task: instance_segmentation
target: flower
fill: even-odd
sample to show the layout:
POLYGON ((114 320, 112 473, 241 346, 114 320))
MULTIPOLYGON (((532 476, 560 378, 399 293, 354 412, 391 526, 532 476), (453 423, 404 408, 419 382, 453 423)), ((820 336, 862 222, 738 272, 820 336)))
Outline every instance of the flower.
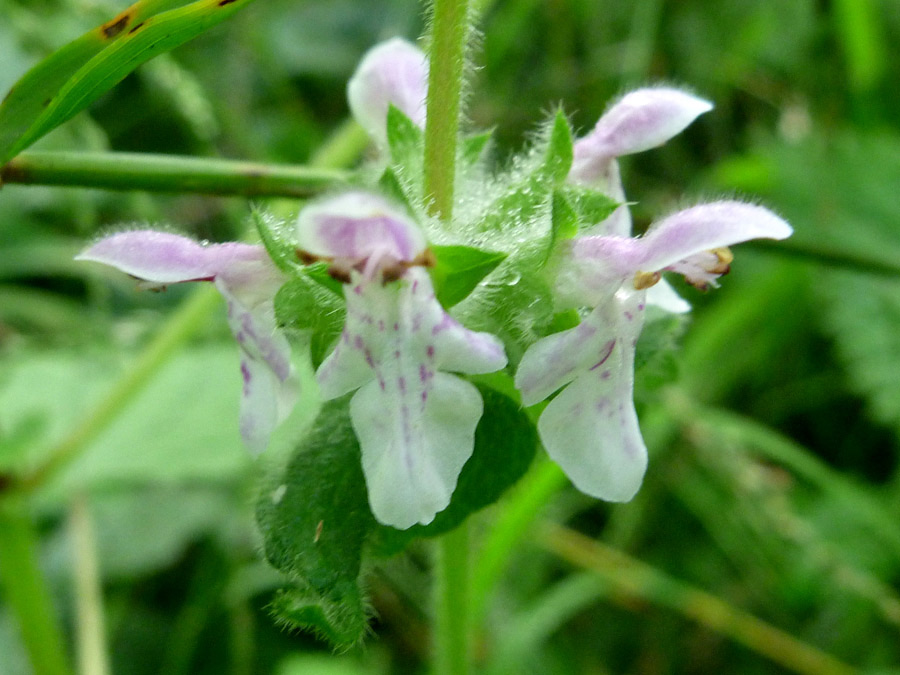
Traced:
MULTIPOLYGON (((611 106, 600 118, 592 131, 574 144, 574 159, 568 178, 569 182, 599 189, 622 205, 601 222, 591 228, 589 234, 630 236, 632 229, 631 217, 620 175, 617 158, 651 149, 661 145, 685 129, 700 115, 711 110, 713 106, 710 102, 678 89, 667 87, 648 87, 629 92, 611 106)), ((648 303, 674 313, 683 313, 690 310, 690 305, 664 280, 651 288, 647 298, 648 303)))
MULTIPOLYGON (((710 102, 674 88, 666 87, 652 87, 634 90, 625 95, 604 113, 590 133, 575 142, 573 163, 568 178, 570 182, 600 189, 611 197, 623 202, 625 198, 616 159, 622 156, 638 153, 661 145, 682 131, 701 114, 714 108, 710 102)), ((628 231, 606 230, 603 234, 630 235, 630 218, 626 219, 628 231)), ((618 210, 627 214, 627 206, 618 210)))
POLYGON ((344 282, 347 310, 346 323, 336 348, 319 367, 316 378, 326 401, 357 389, 350 402, 351 421, 359 441, 371 508, 378 521, 404 530, 417 523, 427 524, 448 505, 460 471, 474 449, 474 431, 484 409, 479 391, 471 383, 443 371, 472 374, 493 372, 507 365, 502 343, 492 335, 467 330, 445 312, 437 300, 426 267, 431 261, 424 235, 408 217, 382 198, 365 192, 350 192, 310 204, 299 213, 298 242, 306 259, 328 260, 332 276, 344 282))
POLYGON ((785 239, 793 231, 785 221, 762 207, 729 201, 691 207, 661 220, 640 239, 613 235, 579 237, 564 244, 556 290, 560 306, 594 308, 577 327, 539 339, 526 351, 520 363, 515 380, 525 405, 535 405, 563 387, 542 413, 538 423, 538 433, 547 451, 582 492, 610 501, 629 501, 642 483, 648 453, 641 436, 633 403, 634 356, 636 343, 643 324, 648 288, 658 282, 662 271, 677 271, 693 284, 703 288, 716 285, 716 279, 728 271, 731 255, 726 246, 757 238, 785 239))
POLYGON ((425 104, 427 91, 428 61, 424 53, 414 45, 400 38, 394 38, 375 46, 366 53, 347 85, 348 102, 354 118, 381 147, 387 146, 386 122, 389 105, 394 105, 418 126, 424 127, 426 116, 425 104))
POLYGON ((243 388, 240 410, 240 430, 246 444, 255 454, 263 451, 273 430, 287 415, 296 400, 297 391, 287 338, 277 329, 272 299, 284 280, 262 246, 239 243, 204 245, 183 236, 158 231, 140 230, 119 233, 101 239, 78 255, 75 259, 100 262, 158 286, 193 281, 212 281, 227 301, 229 326, 241 349, 241 369, 243 388))

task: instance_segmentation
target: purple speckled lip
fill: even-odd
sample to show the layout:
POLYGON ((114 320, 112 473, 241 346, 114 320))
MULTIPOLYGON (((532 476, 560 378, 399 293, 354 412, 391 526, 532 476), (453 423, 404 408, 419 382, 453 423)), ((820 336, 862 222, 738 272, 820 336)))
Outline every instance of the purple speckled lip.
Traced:
POLYGON ((344 337, 320 366, 316 377, 325 400, 356 390, 351 402, 351 420, 359 440, 372 511, 380 522, 402 528, 429 521, 448 504, 458 476, 474 445, 474 431, 483 408, 480 395, 474 385, 449 373, 488 373, 506 366, 506 359, 502 343, 492 335, 470 331, 448 315, 435 297, 428 272, 419 265, 406 267, 403 276, 389 283, 362 275, 354 282, 355 293, 346 293, 347 311, 344 337), (397 489, 398 481, 404 484, 404 490, 397 489))

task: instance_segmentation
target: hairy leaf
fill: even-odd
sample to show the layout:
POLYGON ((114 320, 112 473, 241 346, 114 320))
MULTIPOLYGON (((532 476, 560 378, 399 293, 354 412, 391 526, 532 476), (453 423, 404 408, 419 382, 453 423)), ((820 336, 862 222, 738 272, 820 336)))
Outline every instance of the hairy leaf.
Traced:
POLYGON ((365 612, 359 583, 363 544, 374 523, 367 501, 358 442, 351 426, 348 396, 324 404, 312 429, 304 439, 282 475, 272 478, 258 500, 257 519, 263 535, 266 557, 273 566, 287 575, 296 587, 285 591, 275 600, 273 607, 277 615, 288 624, 313 630, 337 645, 347 645, 356 642, 365 632, 365 612))
POLYGON ((437 298, 444 307, 450 307, 467 297, 482 279, 495 269, 507 256, 503 253, 495 253, 465 246, 432 246, 437 261, 432 273, 435 284, 437 298))

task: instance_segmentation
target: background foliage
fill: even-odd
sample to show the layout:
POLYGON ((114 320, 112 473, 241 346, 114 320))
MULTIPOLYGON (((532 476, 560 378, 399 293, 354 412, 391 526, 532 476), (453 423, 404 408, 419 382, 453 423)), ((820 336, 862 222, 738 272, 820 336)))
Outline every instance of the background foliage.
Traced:
MULTIPOLYGON (((633 504, 612 506, 582 497, 540 462, 514 494, 479 518, 475 576, 480 664, 489 673, 900 672, 900 477, 897 466, 900 425, 900 196, 899 4, 887 0, 712 1, 484 0, 483 35, 468 102, 473 128, 497 127, 498 163, 523 144, 560 100, 579 129, 592 126, 610 97, 634 85, 661 80, 690 86, 718 107, 665 147, 625 161, 624 176, 638 225, 685 202, 731 193, 757 195, 793 223, 797 235, 784 245, 743 245, 723 288, 706 296, 682 289, 697 307, 677 353, 648 363, 638 374, 643 430, 652 454, 647 482, 633 504), (785 632, 774 636, 739 621, 747 612, 785 632), (574 539, 560 524, 598 540, 574 539)), ((336 657, 312 636, 281 633, 266 611, 283 579, 262 562, 252 515, 259 472, 242 449, 237 428, 237 357, 220 306, 210 304, 208 317, 117 420, 89 443, 86 452, 37 494, 42 561, 66 630, 73 630, 71 505, 86 499, 96 529, 113 670, 117 673, 404 673, 421 671, 427 651, 429 550, 424 543, 368 572, 375 632, 364 647, 336 657)), ((139 294, 125 277, 71 261, 84 242, 116 224, 153 223, 217 241, 241 237, 250 222, 247 200, 6 185, 0 199, 0 474, 14 461, 37 464, 101 402, 191 290, 139 294)), ((382 38, 422 33, 421 6, 411 0, 264 0, 178 49, 146 63, 102 99, 39 142, 42 149, 145 151, 307 164, 347 116, 344 85, 363 51, 382 38)), ((115 0, 0 0, 0 90, 5 92, 35 61, 124 9, 115 0)), ((0 674, 29 673, 16 624, 0 603, 0 674)), ((293 200, 260 200, 288 218, 299 206, 293 200)), ((309 424, 314 409, 297 410, 291 427, 309 424)))

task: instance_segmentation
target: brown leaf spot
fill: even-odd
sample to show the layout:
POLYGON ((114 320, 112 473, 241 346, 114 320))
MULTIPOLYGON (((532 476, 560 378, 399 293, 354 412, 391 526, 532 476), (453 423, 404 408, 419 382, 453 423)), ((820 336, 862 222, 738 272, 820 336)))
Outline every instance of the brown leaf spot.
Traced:
POLYGON ((117 17, 101 27, 101 31, 106 39, 112 39, 121 33, 127 26, 131 18, 130 14, 126 12, 117 17))
POLYGON ((134 26, 129 30, 129 35, 134 33, 144 26, 145 22, 141 21, 143 22, 140 22, 134 26))
POLYGON ((6 94, 0 104, 5 103, 9 99, 13 92, 16 88, 16 85, 13 85, 6 94))
POLYGON ((219 7, 223 7, 227 5, 237 1, 238 0, 221 0, 217 3, 219 7))

